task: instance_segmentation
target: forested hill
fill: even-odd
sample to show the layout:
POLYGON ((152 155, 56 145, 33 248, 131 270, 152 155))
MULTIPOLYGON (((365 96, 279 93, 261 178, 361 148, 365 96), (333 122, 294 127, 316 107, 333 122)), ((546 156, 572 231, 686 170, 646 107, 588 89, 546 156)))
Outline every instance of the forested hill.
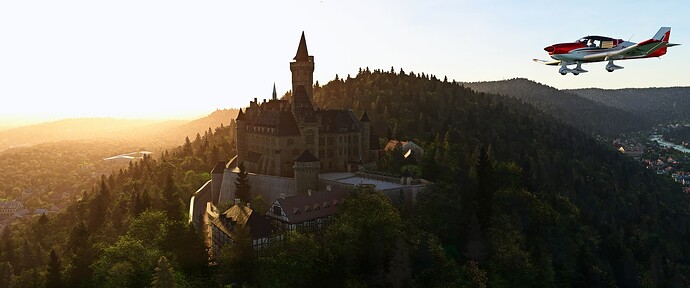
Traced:
POLYGON ((615 107, 635 114, 653 119, 656 123, 683 122, 690 120, 690 87, 670 87, 666 88, 635 88, 608 90, 591 88, 587 89, 566 90, 567 91, 603 104, 611 107, 615 107))
MULTIPOLYGON (((376 133, 403 139, 415 139, 425 147, 425 157, 420 164, 422 176, 436 182, 434 188, 419 197, 412 222, 439 239, 447 254, 467 271, 476 271, 470 260, 476 260, 490 287, 630 287, 649 286, 688 287, 690 252, 687 242, 690 237, 690 197, 682 192, 677 184, 649 172, 638 163, 600 144, 587 134, 561 122, 518 99, 475 92, 459 84, 437 79, 432 75, 364 70, 353 78, 338 79, 314 90, 316 106, 332 108, 354 107, 359 116, 366 109, 376 133)), ((508 87, 510 82, 500 83, 508 87)))
POLYGON ((531 104, 566 123, 570 124, 585 131, 608 136, 616 136, 622 133, 649 129, 653 124, 643 115, 632 114, 621 107, 603 104, 594 99, 582 97, 578 94, 560 90, 524 78, 510 79, 512 80, 468 83, 461 83, 465 86, 479 92, 496 94, 514 97, 531 104))
MULTIPOLYGON (((26 219, 4 228, 0 241, 0 287, 61 287, 150 287, 152 282, 175 281, 178 287, 223 287, 235 284, 248 287, 690 287, 690 259, 690 223, 689 198, 677 184, 649 172, 637 163, 602 145, 586 134, 515 98, 479 93, 456 83, 438 80, 434 76, 364 70, 354 78, 338 79, 314 90, 315 105, 322 108, 353 108, 359 116, 366 109, 376 134, 414 140, 426 150, 420 161, 403 163, 393 158, 395 151, 384 153, 377 169, 399 175, 405 167, 413 167, 414 177, 423 177, 435 183, 426 191, 417 195, 416 204, 405 205, 405 194, 393 200, 364 188, 354 192, 339 207, 339 214, 319 233, 288 232, 283 242, 254 254, 248 231, 239 229, 236 245, 227 245, 210 266, 200 232, 187 223, 186 207, 193 192, 211 177, 208 172, 215 162, 234 157, 234 120, 155 158, 148 157, 110 175, 59 214, 26 219)), ((251 208, 267 207, 258 197, 251 200, 251 208)))

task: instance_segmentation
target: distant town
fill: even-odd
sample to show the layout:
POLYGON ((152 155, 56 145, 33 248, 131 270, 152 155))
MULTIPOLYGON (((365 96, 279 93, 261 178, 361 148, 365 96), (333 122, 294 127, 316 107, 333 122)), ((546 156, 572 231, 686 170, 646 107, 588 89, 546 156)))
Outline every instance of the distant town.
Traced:
POLYGON ((620 152, 642 162, 647 169, 655 171, 656 174, 663 175, 667 175, 675 181, 683 186, 682 191, 690 194, 690 148, 688 148, 688 143, 678 139, 672 139, 663 136, 673 131, 680 129, 690 128, 690 125, 675 124, 659 125, 647 133, 635 133, 612 140, 612 145, 620 152))

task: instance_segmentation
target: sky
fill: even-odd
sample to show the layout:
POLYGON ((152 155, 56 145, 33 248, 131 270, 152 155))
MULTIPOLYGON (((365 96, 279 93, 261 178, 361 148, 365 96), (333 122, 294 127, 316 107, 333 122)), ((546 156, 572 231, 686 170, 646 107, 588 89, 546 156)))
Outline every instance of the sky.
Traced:
POLYGON ((561 89, 594 87, 605 88, 690 86, 686 70, 690 62, 690 19, 687 15, 690 5, 683 1, 413 1, 404 0, 362 1, 228 1, 212 0, 196 1, 144 0, 96 1, 90 0, 28 1, 0 1, 0 126, 77 117, 160 118, 190 119, 207 114, 218 108, 245 107, 252 98, 270 98, 274 82, 280 95, 291 88, 289 64, 295 54, 301 32, 305 32, 308 48, 316 63, 314 79, 324 84, 338 76, 355 75, 360 67, 421 72, 464 82, 498 80, 522 77, 561 89), (607 74, 602 63, 583 65, 591 72, 577 76, 557 74, 557 67, 545 66, 532 62, 532 58, 549 59, 543 48, 554 43, 574 41, 585 35, 602 35, 638 42, 652 37, 661 26, 672 26, 671 42, 685 44, 670 49, 668 54, 660 58, 617 62, 626 69, 607 74))

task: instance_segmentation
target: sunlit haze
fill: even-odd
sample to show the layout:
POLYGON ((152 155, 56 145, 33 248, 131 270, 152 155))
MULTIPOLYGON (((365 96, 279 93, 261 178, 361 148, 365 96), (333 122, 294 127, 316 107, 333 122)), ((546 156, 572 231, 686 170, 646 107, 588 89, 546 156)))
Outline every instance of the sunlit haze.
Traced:
POLYGON ((323 84, 338 76, 355 75, 360 67, 423 72, 460 81, 484 81, 524 77, 558 88, 600 87, 605 88, 690 86, 686 71, 690 58, 686 48, 690 46, 688 8, 685 1, 582 1, 577 3, 560 1, 325 1, 0 1, 0 121, 44 121, 70 117, 191 118, 220 108, 243 107, 253 98, 269 98, 275 81, 279 95, 290 89, 289 63, 294 56, 301 31, 305 32, 310 54, 315 56, 316 70, 313 78, 323 84), (572 41, 586 35, 603 35, 637 42, 650 38, 662 26, 672 26, 671 42, 684 44, 673 48, 662 58, 620 62, 624 70, 607 73, 602 62, 584 65, 591 72, 578 76, 557 74, 557 68, 532 63, 532 58, 549 59, 543 47, 560 42, 572 41))

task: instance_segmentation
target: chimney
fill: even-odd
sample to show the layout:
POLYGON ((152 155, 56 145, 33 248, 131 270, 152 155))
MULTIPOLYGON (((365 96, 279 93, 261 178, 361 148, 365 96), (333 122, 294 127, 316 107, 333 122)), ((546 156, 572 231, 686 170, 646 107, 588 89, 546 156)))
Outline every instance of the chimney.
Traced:
POLYGON ((307 190, 309 196, 313 195, 312 194, 312 190, 310 189, 307 190))
POLYGON ((253 102, 258 104, 257 98, 255 97, 253 102))
POLYGON ((235 198, 235 204, 241 204, 241 199, 239 198, 235 198))
POLYGON ((326 188, 327 191, 331 191, 332 189, 330 185, 327 185, 326 188))
POLYGON ((250 208, 251 210, 251 203, 249 202, 246 204, 247 208, 250 208))
POLYGON ((279 196, 280 199, 285 199, 286 196, 285 193, 280 193, 279 196))

